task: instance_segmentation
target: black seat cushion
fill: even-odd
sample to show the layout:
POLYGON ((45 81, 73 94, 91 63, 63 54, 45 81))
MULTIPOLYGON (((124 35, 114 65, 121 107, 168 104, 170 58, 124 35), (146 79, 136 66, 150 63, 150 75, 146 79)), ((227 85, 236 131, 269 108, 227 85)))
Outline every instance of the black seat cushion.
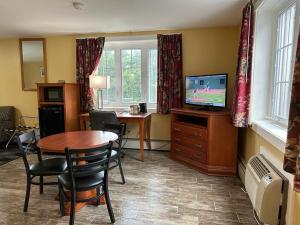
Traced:
MULTIPOLYGON (((96 174, 84 177, 77 177, 75 180, 76 191, 77 190, 84 190, 92 188, 98 186, 102 184, 104 179, 104 173, 103 171, 96 174)), ((59 183, 60 182, 66 189, 70 189, 71 187, 71 179, 69 173, 65 173, 58 176, 59 183)))
POLYGON ((31 165, 30 168, 30 173, 37 176, 41 176, 58 175, 64 172, 67 168, 67 164, 65 159, 63 158, 49 158, 51 159, 46 159, 41 162, 36 163, 31 165))

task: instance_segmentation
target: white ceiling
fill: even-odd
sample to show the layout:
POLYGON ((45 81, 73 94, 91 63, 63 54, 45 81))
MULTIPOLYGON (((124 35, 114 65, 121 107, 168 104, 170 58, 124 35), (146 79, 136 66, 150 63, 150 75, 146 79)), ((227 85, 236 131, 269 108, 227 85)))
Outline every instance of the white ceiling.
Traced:
POLYGON ((115 32, 140 31, 191 28, 219 26, 227 26, 240 24, 242 9, 247 0, 81 0, 84 4, 83 10, 77 10, 72 6, 73 0, 0 0, 0 37, 18 37, 63 34, 94 33, 99 32, 115 32))

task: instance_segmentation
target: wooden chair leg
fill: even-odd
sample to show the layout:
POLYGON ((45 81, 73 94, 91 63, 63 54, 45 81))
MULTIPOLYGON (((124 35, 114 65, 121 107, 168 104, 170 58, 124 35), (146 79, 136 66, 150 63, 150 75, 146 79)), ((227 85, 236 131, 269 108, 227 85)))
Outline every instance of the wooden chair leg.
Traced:
POLYGON ((40 194, 43 194, 43 176, 40 176, 40 186, 39 184, 40 188, 40 194))
POLYGON ((71 207, 70 216, 69 225, 74 225, 75 216, 75 212, 76 198, 76 192, 75 190, 71 190, 71 207))
POLYGON ((27 212, 28 208, 30 194, 31 186, 31 179, 29 174, 27 177, 27 183, 26 190, 25 199, 23 211, 26 212, 27 212))
POLYGON ((115 219, 113 211, 110 200, 108 189, 107 183, 105 183, 104 186, 104 193, 106 201, 106 203, 108 211, 110 217, 111 223, 114 223, 115 221, 115 219))
POLYGON ((121 163, 121 154, 120 153, 122 152, 119 152, 118 155, 118 164, 121 176, 122 180, 122 184, 125 184, 126 180, 125 182, 125 179, 123 171, 121 163))

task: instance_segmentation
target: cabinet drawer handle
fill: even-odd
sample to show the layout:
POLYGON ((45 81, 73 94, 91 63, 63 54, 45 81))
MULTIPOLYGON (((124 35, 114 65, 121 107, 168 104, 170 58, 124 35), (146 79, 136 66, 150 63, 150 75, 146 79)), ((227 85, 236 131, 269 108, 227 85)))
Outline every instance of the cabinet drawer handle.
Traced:
POLYGON ((194 134, 195 136, 199 136, 202 137, 202 134, 200 133, 195 132, 194 134))
POLYGON ((179 128, 174 128, 175 131, 181 131, 181 129, 179 128))
POLYGON ((175 141, 180 141, 182 139, 178 138, 175 138, 175 141))
POLYGON ((175 148, 176 151, 181 152, 182 152, 182 150, 178 148, 175 148))
POLYGON ((202 145, 200 144, 196 144, 197 147, 202 148, 202 145))

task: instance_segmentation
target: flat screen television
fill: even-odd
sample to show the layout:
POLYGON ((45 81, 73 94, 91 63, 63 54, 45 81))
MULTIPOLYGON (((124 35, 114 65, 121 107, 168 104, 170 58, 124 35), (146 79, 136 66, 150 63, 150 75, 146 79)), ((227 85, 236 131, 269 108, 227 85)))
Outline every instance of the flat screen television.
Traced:
POLYGON ((227 92, 227 84, 228 76, 227 72, 222 74, 198 75, 186 76, 185 83, 185 103, 189 105, 200 106, 203 108, 226 108, 227 98, 226 94, 227 92))

